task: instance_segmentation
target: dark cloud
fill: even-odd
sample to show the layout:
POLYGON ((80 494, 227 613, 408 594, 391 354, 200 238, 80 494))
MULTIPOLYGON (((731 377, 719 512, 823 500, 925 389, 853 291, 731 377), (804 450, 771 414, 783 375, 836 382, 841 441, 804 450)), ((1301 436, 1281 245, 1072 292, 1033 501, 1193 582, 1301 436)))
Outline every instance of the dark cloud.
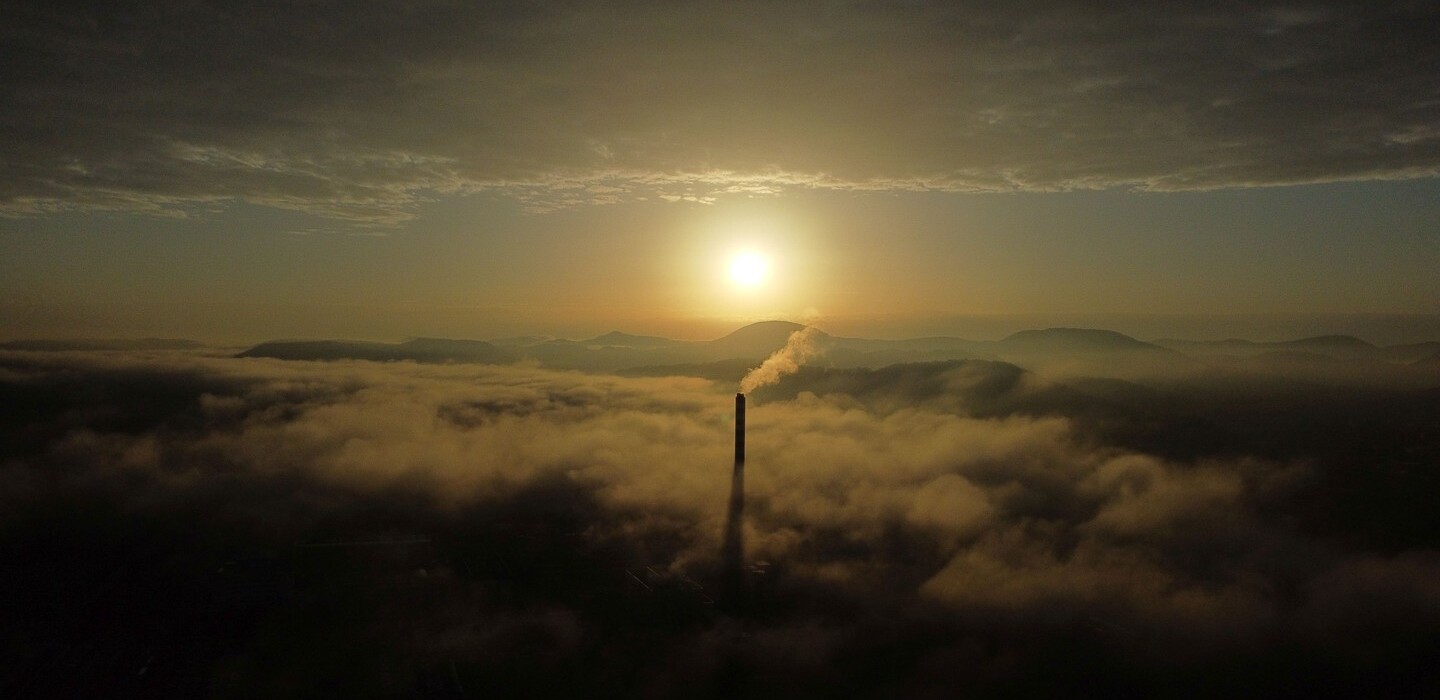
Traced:
POLYGON ((727 191, 771 191, 792 186, 879 189, 993 190, 1131 186, 1165 190, 1432 175, 1440 162, 1436 34, 1440 16, 1428 2, 1254 4, 1170 2, 1131 8, 1101 3, 758 3, 635 5, 604 3, 45 3, 12 11, 3 31, 3 202, 9 213, 42 212, 73 205, 179 213, 210 202, 241 200, 371 222, 397 222, 419 200, 446 192, 501 188, 540 208, 641 196, 702 199, 727 191))
MULTIPOLYGON (((687 378, 624 378, 510 366, 291 362, 158 352, 3 353, 0 389, 7 400, 0 465, 0 581, 15 611, 5 644, 28 642, 0 671, 10 697, 66 696, 105 686, 109 665, 124 666, 124 688, 167 694, 134 679, 148 656, 171 694, 442 694, 467 686, 505 693, 723 696, 1032 694, 1084 688, 1101 696, 1230 693, 1351 695, 1382 681, 1401 695, 1435 690, 1433 636, 1440 623, 1440 571, 1433 534, 1371 539, 1363 508, 1335 509, 1323 528, 1308 508, 1341 494, 1377 510, 1398 508, 1393 489, 1424 486, 1424 435, 1383 429, 1399 414, 1382 414, 1331 444, 1316 436, 1257 457, 1244 437, 1172 454, 1140 448, 1139 434, 1183 435, 1183 420, 1154 415, 1156 397, 1191 401, 1187 419, 1215 420, 1238 404, 1212 403, 1216 394, 1255 395, 1194 383, 1108 392, 1112 404, 1073 400, 1104 393, 1085 383, 1067 388, 1001 363, 977 361, 791 375, 750 408, 746 544, 758 568, 745 614, 713 606, 730 472, 730 387, 687 378), (1346 454, 1345 440, 1394 441, 1391 451, 1346 454)), ((1323 394, 1337 426, 1373 409, 1361 388, 1323 394)), ((1434 396, 1420 393, 1405 410, 1435 410, 1434 396)), ((1318 401, 1321 393, 1287 397, 1294 405, 1318 401)))

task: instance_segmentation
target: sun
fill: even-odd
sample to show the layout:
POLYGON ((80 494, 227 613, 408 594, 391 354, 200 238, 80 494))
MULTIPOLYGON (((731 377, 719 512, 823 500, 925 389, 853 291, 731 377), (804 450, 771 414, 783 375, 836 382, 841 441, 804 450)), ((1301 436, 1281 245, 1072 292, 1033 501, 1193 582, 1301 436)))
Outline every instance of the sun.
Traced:
POLYGON ((759 287, 765 282, 769 275, 770 269, 770 262, 764 255, 754 252, 742 252, 731 258, 729 266, 729 276, 732 282, 743 288, 752 289, 759 287))

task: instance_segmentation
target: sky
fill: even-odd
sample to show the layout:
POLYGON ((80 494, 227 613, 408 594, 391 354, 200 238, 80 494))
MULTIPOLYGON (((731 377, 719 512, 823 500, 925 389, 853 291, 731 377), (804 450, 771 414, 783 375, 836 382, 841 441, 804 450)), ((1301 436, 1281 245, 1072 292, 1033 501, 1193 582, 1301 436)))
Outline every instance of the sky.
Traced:
POLYGON ((711 339, 750 321, 783 318, 861 336, 958 335, 985 338, 1045 324, 1107 327, 1143 336, 1270 339, 1350 332, 1378 343, 1440 338, 1440 71, 1440 12, 1431 2, 1150 3, 1132 8, 1102 2, 828 3, 75 2, 21 6, 0 31, 0 337, 162 336, 240 344, 272 338, 552 335, 583 337, 611 330, 711 339), (726 277, 730 259, 748 250, 770 262, 764 283, 745 289, 726 277))

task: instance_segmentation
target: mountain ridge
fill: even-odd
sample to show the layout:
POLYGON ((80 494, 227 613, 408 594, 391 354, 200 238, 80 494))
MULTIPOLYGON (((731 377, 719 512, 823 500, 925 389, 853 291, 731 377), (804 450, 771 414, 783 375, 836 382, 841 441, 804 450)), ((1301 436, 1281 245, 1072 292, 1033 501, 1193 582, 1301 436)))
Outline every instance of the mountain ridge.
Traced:
MULTIPOLYGON (((877 339, 837 336, 818 330, 813 339, 823 352, 813 363, 833 367, 877 367, 903 363, 972 360, 1012 362, 1027 368, 1071 375, 1143 374, 1199 367, 1209 362, 1246 363, 1263 369, 1281 361, 1315 367, 1327 359, 1409 366, 1436 353, 1440 341, 1382 348, 1350 335, 1315 336, 1279 342, 1259 342, 1235 338, 1216 341, 1159 340, 1150 342, 1108 329, 1057 327, 1021 330, 998 340, 970 340, 956 337, 932 336, 907 339, 877 339)), ((526 360, 548 367, 586 371, 656 374, 669 370, 693 376, 729 376, 745 365, 754 366, 786 344, 791 335, 807 326, 789 321, 772 320, 747 324, 715 339, 694 341, 633 334, 615 330, 583 340, 530 336, 492 341, 437 338, 414 338, 395 344, 343 340, 267 341, 244 351, 238 356, 331 360, 336 359, 503 364, 526 360)))

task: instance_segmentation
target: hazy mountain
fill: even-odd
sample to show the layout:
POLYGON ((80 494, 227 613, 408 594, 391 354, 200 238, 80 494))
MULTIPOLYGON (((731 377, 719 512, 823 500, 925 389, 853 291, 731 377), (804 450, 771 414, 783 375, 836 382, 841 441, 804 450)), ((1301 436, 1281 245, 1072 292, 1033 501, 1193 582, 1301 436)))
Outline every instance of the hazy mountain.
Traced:
MULTIPOLYGON (((1361 339, 1345 335, 1328 335, 1276 342, 1258 342, 1240 339, 1230 339, 1219 341, 1190 341, 1174 339, 1164 339, 1153 341, 1157 345, 1196 356, 1217 356, 1226 355, 1238 357, 1248 357, 1276 353, 1310 353, 1337 359, 1376 358, 1386 358, 1388 348, 1383 350, 1361 339)), ((1396 346, 1401 348, 1417 346, 1396 346)))
MULTIPOLYGON (((718 339, 701 344, 705 354, 714 359, 745 357, 765 358, 785 345, 791 334, 804 328, 801 324, 783 321, 765 321, 748 325, 718 339)), ((822 341, 830 336, 821 333, 822 341)))
POLYGON ((584 341, 552 341, 516 349, 517 353, 550 367, 609 372, 632 369, 639 374, 653 373, 662 367, 675 366, 678 374, 701 376, 719 375, 728 377, 730 364, 755 365, 785 345, 791 334, 803 328, 800 324, 781 321, 768 321, 748 325, 716 340, 694 342, 628 334, 616 331, 584 341), (718 370, 707 365, 727 361, 740 361, 725 364, 718 370))
POLYGON ((490 339, 488 342, 499 347, 526 347, 557 340, 555 337, 542 335, 530 335, 526 336, 518 336, 495 339, 490 339))
POLYGON ((261 357, 291 360, 323 360, 362 359, 379 361, 389 359, 388 352, 393 346, 383 344, 360 341, 344 341, 323 340, 319 341, 271 341, 259 344, 239 353, 236 357, 261 357))
POLYGON ((1198 341, 1170 338, 1163 338, 1152 341, 1153 344, 1183 352, 1236 353, 1236 354, 1254 352, 1268 344, 1237 338, 1232 338, 1215 341, 1198 341))
POLYGON ((1257 362, 1279 366, 1292 365, 1332 365, 1342 361, 1337 358, 1327 354, 1294 350, 1274 350, 1260 353, 1251 358, 1257 362))
POLYGON ((1042 369, 1048 372, 1072 375, 1131 376, 1176 370, 1193 363, 1185 354, 1108 330, 1068 328, 1052 328, 1018 332, 987 346, 1000 359, 1018 364, 1029 369, 1042 369))
POLYGON ((1040 330, 1018 331, 995 344, 1004 351, 1043 352, 1068 352, 1079 351, 1086 352, 1141 351, 1164 351, 1163 348, 1114 331, 1091 329, 1067 328, 1051 328, 1040 330))
POLYGON ((1000 359, 989 349, 994 344, 949 337, 931 337, 899 340, 840 337, 831 336, 822 340, 821 347, 825 349, 824 361, 831 366, 842 367, 880 367, 892 364, 926 362, 960 359, 973 359, 996 360, 1000 359))
POLYGON ((632 367, 619 370, 617 374, 634 377, 695 377, 723 382, 737 382, 759 364, 756 360, 749 358, 736 358, 705 363, 673 364, 632 367))
POLYGON ((237 357, 263 357, 291 360, 345 360, 394 361, 405 360, 434 363, 447 362, 496 363, 510 363, 519 357, 484 341, 418 338, 397 344, 390 344, 360 341, 329 340, 319 341, 275 341, 262 343, 240 353, 237 357))
POLYGON ((461 340, 430 338, 416 338, 399 344, 396 348, 402 359, 412 359, 418 361, 441 362, 450 361, 488 363, 507 363, 519 359, 513 354, 503 350, 488 342, 476 340, 461 340))
POLYGON ((1374 345, 1355 337, 1343 335, 1330 335, 1299 339, 1274 344, 1278 349, 1318 354, 1337 359, 1378 359, 1380 354, 1379 349, 1374 345))
POLYGON ((681 341, 655 336, 645 336, 628 334, 620 331, 613 331, 581 342, 586 345, 593 346, 640 348, 667 347, 686 343, 681 341))
POLYGON ((18 340, 0 343, 0 349, 38 351, 126 351, 149 350, 184 350, 205 347, 201 342, 182 339, 143 338, 141 339, 84 339, 62 340, 41 339, 33 340, 18 340))
POLYGON ((1376 346, 1360 339, 1346 335, 1326 335, 1281 342, 1272 344, 1283 347, 1300 348, 1318 351, 1325 350, 1344 350, 1357 351, 1374 350, 1376 346))
POLYGON ((1380 355, 1386 359, 1394 362, 1413 363, 1440 354, 1440 342, 1427 342, 1411 344, 1388 346, 1380 349, 1380 355))
POLYGON ((510 348, 521 357, 537 361, 548 367, 609 372, 628 367, 653 364, 669 364, 694 361, 695 355, 676 348, 674 353, 669 346, 653 347, 631 347, 616 345, 591 344, 590 341, 552 340, 526 347, 510 348))
MULTIPOLYGON (((1352 336, 1322 336, 1282 342, 1163 340, 1152 343, 1106 329, 1051 328, 1021 331, 997 341, 977 341, 951 337, 930 337, 894 340, 833 336, 820 331, 814 340, 822 351, 809 365, 833 369, 886 367, 894 365, 968 360, 1002 362, 1055 376, 1141 379, 1211 366, 1236 371, 1286 375, 1296 379, 1321 378, 1337 371, 1351 381, 1392 383, 1412 381, 1401 367, 1425 367, 1421 361, 1440 353, 1440 342, 1380 348, 1352 336)), ((791 335, 805 326, 787 321, 767 321, 747 325, 710 341, 687 341, 613 331, 583 341, 530 336, 493 341, 418 338, 395 344, 348 341, 271 341, 247 350, 240 356, 291 359, 355 359, 387 361, 506 363, 526 358, 547 367, 638 376, 693 376, 733 382, 785 345, 791 335)))

